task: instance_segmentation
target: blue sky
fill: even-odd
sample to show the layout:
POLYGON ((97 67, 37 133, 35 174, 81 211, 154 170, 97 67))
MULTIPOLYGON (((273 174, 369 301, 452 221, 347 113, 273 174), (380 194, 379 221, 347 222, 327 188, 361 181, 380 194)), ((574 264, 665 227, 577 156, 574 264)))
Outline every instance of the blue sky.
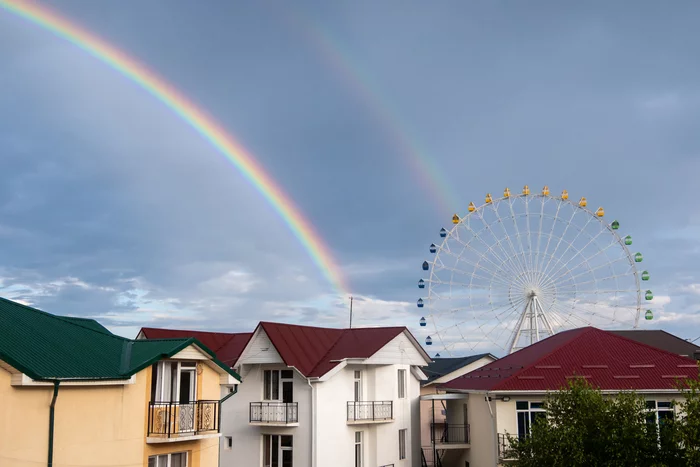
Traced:
MULTIPOLYGON (((185 1, 103 2, 56 0, 52 7, 152 68, 205 109, 241 141, 296 202, 329 245, 353 286, 357 324, 403 324, 424 338, 417 326, 420 266, 451 210, 464 213, 470 200, 481 201, 485 193, 548 184, 554 193, 567 188, 573 198, 584 196, 626 226, 653 277, 657 317, 653 324, 690 339, 700 336, 700 212, 697 189, 700 142, 700 47, 694 27, 700 8, 695 2, 675 2, 672 9, 659 3, 637 2, 634 7, 597 1, 565 8, 558 2, 499 3, 451 2, 429 5, 423 2, 207 2, 207 9, 185 1), (439 206, 391 135, 397 130, 443 173, 450 192, 461 201, 460 206, 439 206), (321 52, 308 25, 325 32, 347 67, 370 84, 375 101, 363 99, 347 74, 337 70, 321 52), (393 116, 389 128, 376 109, 393 116)), ((132 337, 141 325, 244 331, 261 319, 337 326, 347 321, 347 312, 286 226, 236 169, 164 106, 128 80, 74 46, 5 12, 0 12, 0 167, 4 176, 0 191, 0 294, 55 313, 95 317, 120 334, 132 337)))

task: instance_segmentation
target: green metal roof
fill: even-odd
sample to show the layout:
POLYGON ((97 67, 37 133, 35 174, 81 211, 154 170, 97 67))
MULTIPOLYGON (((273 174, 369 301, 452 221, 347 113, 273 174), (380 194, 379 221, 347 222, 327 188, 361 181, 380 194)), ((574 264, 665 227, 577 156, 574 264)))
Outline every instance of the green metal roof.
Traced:
POLYGON ((150 340, 133 340, 112 334, 94 320, 57 316, 0 297, 0 359, 35 380, 86 380, 126 379, 161 359, 170 357, 194 343, 211 357, 214 363, 240 381, 240 376, 216 358, 213 352, 194 338, 150 340))

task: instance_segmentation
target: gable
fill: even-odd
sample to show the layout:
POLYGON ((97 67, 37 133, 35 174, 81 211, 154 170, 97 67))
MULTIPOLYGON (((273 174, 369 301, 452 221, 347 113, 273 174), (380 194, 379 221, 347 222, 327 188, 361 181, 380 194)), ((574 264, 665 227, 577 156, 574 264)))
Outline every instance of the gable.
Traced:
POLYGON ((402 332, 395 337, 367 359, 364 363, 369 364, 403 364, 424 366, 429 363, 407 335, 405 332, 402 332))
POLYGON ((171 357, 171 359, 184 360, 209 360, 211 357, 203 352, 197 346, 193 345, 189 345, 171 357))
POLYGON ((439 384, 446 383, 452 380, 491 363, 495 361, 496 359, 490 356, 485 356, 479 359, 461 367, 453 371, 435 379, 427 384, 439 384))
POLYGON ((284 362, 279 353, 263 329, 259 327, 244 349, 237 361, 235 365, 256 364, 283 364, 284 362))

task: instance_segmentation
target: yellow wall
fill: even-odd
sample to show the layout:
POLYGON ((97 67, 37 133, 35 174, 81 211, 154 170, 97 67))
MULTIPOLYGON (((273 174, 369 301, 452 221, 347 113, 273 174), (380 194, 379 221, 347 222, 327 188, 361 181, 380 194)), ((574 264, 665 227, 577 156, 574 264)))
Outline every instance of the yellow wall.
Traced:
MULTIPOLYGON (((60 386, 56 403, 54 433, 54 467, 117 465, 124 467, 136 467, 147 466, 148 455, 175 452, 190 451, 190 467, 214 467, 218 466, 219 438, 157 444, 146 444, 146 433, 151 371, 150 367, 137 373, 135 384, 120 386, 60 386)), ((0 367, 0 467, 39 467, 47 463, 49 408, 54 387, 16 387, 10 385, 10 373, 0 367)), ((203 372, 198 377, 198 399, 218 400, 220 396, 219 374, 203 363, 203 372)))

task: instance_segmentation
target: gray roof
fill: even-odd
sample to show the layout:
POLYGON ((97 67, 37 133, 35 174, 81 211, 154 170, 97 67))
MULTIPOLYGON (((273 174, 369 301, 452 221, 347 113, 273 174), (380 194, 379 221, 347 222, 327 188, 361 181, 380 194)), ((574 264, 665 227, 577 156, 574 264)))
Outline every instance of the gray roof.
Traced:
POLYGON ((484 353, 470 356, 450 358, 435 358, 427 367, 423 367, 422 371, 428 376, 428 380, 424 381, 423 384, 429 384, 435 380, 450 373, 477 361, 482 358, 489 356, 496 360, 496 357, 489 353, 484 353))
POLYGON ((694 352, 700 351, 700 347, 679 337, 662 330, 618 330, 616 331, 610 331, 611 333, 660 349, 679 355, 694 358, 694 352))

